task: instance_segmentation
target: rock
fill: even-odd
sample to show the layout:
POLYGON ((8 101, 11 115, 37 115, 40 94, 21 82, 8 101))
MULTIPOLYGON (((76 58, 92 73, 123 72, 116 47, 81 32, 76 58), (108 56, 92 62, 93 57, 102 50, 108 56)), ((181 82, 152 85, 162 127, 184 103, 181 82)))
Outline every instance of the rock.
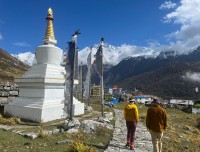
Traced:
POLYGON ((7 97, 0 97, 0 104, 4 104, 3 105, 8 103, 9 102, 7 97))
POLYGON ((0 86, 0 91, 3 91, 4 87, 5 86, 0 86))
POLYGON ((71 144, 72 142, 72 140, 67 139, 65 140, 64 140, 56 142, 56 144, 67 144, 65 143, 71 144))
POLYGON ((73 129, 70 129, 66 132, 70 134, 71 134, 79 132, 78 131, 78 129, 71 128, 73 129))
POLYGON ((92 120, 84 120, 81 125, 81 129, 85 132, 88 133, 92 133, 96 132, 97 125, 98 126, 100 126, 105 127, 109 129, 113 129, 113 126, 111 124, 99 122, 92 120))
POLYGON ((85 110, 90 111, 92 111, 93 110, 91 106, 85 106, 85 110))
POLYGON ((101 143, 98 144, 94 145, 94 144, 91 146, 97 147, 101 149, 104 149, 108 146, 101 143))
POLYGON ((1 93, 0 91, 0 96, 4 97, 8 97, 9 96, 9 92, 2 91, 1 93))
POLYGON ((10 90, 13 91, 19 91, 19 89, 17 85, 11 85, 11 86, 10 90))
POLYGON ((60 130, 59 129, 55 129, 51 132, 54 134, 56 134, 60 132, 60 130))
POLYGON ((114 119, 113 114, 113 112, 104 112, 105 117, 109 120, 113 120, 114 119))
POLYGON ((9 91, 9 95, 12 96, 18 96, 19 94, 19 92, 17 91, 9 91))
POLYGON ((34 133, 28 133, 23 136, 27 137, 31 139, 34 139, 38 137, 38 134, 34 133))
POLYGON ((11 89, 11 87, 5 86, 4 89, 6 91, 10 91, 11 89))
POLYGON ((105 122, 110 123, 109 119, 104 117, 100 117, 96 120, 103 123, 105 122))
POLYGON ((95 127, 98 126, 96 121, 88 120, 86 120, 82 122, 81 127, 84 132, 89 133, 94 133, 95 131, 95 127))
POLYGON ((67 130, 73 128, 79 128, 81 124, 78 119, 74 118, 73 119, 72 121, 68 120, 65 120, 64 129, 67 130))
POLYGON ((3 130, 8 131, 13 128, 12 126, 2 125, 0 128, 3 128, 3 130))

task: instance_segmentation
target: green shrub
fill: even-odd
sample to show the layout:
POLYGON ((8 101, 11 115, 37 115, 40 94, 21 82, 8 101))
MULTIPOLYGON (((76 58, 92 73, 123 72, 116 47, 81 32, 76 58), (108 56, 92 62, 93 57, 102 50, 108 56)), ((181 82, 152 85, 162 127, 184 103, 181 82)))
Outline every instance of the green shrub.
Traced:
POLYGON ((3 118, 3 117, 0 113, 0 122, 3 118))
POLYGON ((13 116, 14 121, 18 124, 21 122, 20 118, 14 117, 13 116))
POLYGON ((48 134, 46 132, 45 134, 44 127, 44 123, 40 123, 39 128, 38 126, 39 130, 39 137, 44 138, 48 138, 48 134))
POLYGON ((194 107, 196 108, 200 108, 200 104, 195 104, 194 107))
POLYGON ((16 118, 12 117, 7 120, 7 125, 12 125, 16 124, 15 119, 16 118))
POLYGON ((0 114, 0 122, 3 124, 10 125, 19 124, 21 122, 20 118, 15 117, 5 118, 0 114))
POLYGON ((197 121, 197 128, 200 129, 200 118, 198 118, 197 121))
POLYGON ((88 146, 81 142, 79 142, 84 140, 84 134, 83 136, 82 132, 77 132, 75 136, 77 136, 74 138, 76 138, 72 144, 70 146, 70 150, 69 148, 68 152, 95 152, 95 151, 92 147, 88 146))

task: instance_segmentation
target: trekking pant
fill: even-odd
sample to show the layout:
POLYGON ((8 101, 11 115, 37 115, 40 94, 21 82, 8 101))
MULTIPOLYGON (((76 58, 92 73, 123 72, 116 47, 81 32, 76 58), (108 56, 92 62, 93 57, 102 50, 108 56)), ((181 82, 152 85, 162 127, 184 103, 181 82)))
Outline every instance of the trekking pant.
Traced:
POLYGON ((150 132, 152 140, 153 148, 153 152, 161 152, 162 150, 162 142, 163 132, 155 132, 151 130, 148 132, 150 132))
POLYGON ((128 144, 133 145, 135 138, 135 134, 137 122, 133 121, 126 121, 127 133, 127 143, 130 143, 128 144))

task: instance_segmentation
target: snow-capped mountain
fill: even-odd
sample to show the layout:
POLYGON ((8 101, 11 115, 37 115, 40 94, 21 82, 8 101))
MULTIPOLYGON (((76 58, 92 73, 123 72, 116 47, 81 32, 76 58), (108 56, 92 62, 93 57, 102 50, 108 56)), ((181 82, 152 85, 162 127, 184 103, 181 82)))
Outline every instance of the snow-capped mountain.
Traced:
POLYGON ((34 54, 30 52, 24 52, 26 53, 14 54, 10 54, 15 57, 24 63, 31 66, 34 64, 36 64, 35 54, 34 54))
MULTIPOLYGON (((159 52, 149 48, 125 45, 118 47, 107 44, 105 44, 103 49, 104 57, 104 80, 105 84, 110 85, 117 85, 127 89, 131 91, 131 87, 136 87, 142 90, 147 93, 152 94, 156 94, 167 98, 171 96, 176 97, 186 97, 188 98, 194 96, 193 91, 188 91, 195 87, 197 82, 193 83, 194 77, 199 76, 200 54, 200 46, 191 51, 189 50, 186 54, 185 50, 181 55, 178 51, 174 50, 159 52), (185 88, 180 90, 179 88, 185 88)), ((13 55, 25 63, 32 65, 35 63, 35 58, 34 53, 28 52, 26 53, 22 53, 18 55, 13 55)), ((79 61, 86 63, 88 55, 90 51, 89 46, 80 51, 79 52, 79 61)), ((96 44, 92 49, 92 54, 93 60, 98 48, 96 44)), ((98 84, 96 77, 94 72, 93 83, 98 84)), ((5 60, 7 64, 8 63, 12 64, 12 62, 5 60)), ((86 68, 86 64, 84 67, 86 68)))
POLYGON ((189 52, 190 53, 179 54, 175 51, 168 51, 162 52, 155 58, 147 58, 143 56, 134 57, 130 57, 123 60, 118 64, 114 66, 108 71, 104 73, 104 83, 107 85, 115 85, 119 86, 128 90, 133 90, 135 87, 147 94, 153 94, 167 99, 173 97, 177 98, 194 99, 198 96, 195 93, 194 88, 200 84, 200 53, 200 47, 198 47, 194 50, 189 52))
POLYGON ((176 52, 172 50, 173 51, 169 51, 161 52, 160 53, 157 57, 165 59, 169 57, 175 57, 176 56, 176 52))
MULTIPOLYGON (((104 56, 103 60, 104 64, 108 64, 115 65, 117 64, 124 59, 128 57, 129 57, 145 56, 150 57, 148 56, 155 57, 159 54, 156 51, 150 48, 141 47, 137 46, 135 46, 124 44, 120 46, 115 46, 108 44, 104 44, 103 56, 104 56)), ((87 47, 80 51, 79 52, 79 62, 83 62, 83 64, 86 64, 88 53, 89 55, 90 49, 91 48, 87 47)), ((94 61, 94 55, 95 55, 98 48, 98 45, 94 45, 94 47, 92 47, 92 55, 94 61)))
MULTIPOLYGON (((174 57, 178 55, 191 53, 193 51, 185 51, 181 53, 181 51, 175 51, 173 50, 169 51, 165 51, 159 52, 153 49, 149 48, 136 46, 134 45, 130 45, 124 44, 120 46, 115 46, 108 44, 104 44, 103 49, 103 63, 106 64, 114 66, 116 65, 123 60, 126 59, 134 57, 138 57, 142 56, 145 58, 157 58, 155 57, 163 58, 174 57)), ((13 56, 14 56, 26 64, 30 65, 30 66, 36 63, 35 55, 34 54, 30 52, 25 52, 27 53, 13 54, 13 56)), ((86 47, 78 52, 79 60, 79 66, 81 62, 84 64, 86 64, 88 55, 91 50, 91 48, 87 47, 86 47)), ((93 61, 99 45, 98 46, 97 44, 92 47, 92 62, 93 61)), ((194 50, 197 48, 193 49, 194 50)))
MULTIPOLYGON (((124 44, 120 46, 115 46, 108 44, 104 44, 104 48, 103 52, 104 56, 103 60, 104 64, 113 65, 113 66, 117 64, 122 60, 128 57, 132 57, 143 56, 149 57, 151 56, 155 57, 158 55, 156 51, 150 48, 141 47, 137 46, 128 45, 124 44)), ((30 52, 26 52, 26 53, 15 54, 11 54, 15 57, 26 64, 30 65, 30 66, 36 63, 35 55, 34 54, 30 52)), ((86 65, 87 57, 91 49, 88 47, 85 48, 79 51, 79 65, 81 62, 86 65)), ((92 48, 92 59, 93 61, 98 48, 98 45, 94 45, 92 48)))

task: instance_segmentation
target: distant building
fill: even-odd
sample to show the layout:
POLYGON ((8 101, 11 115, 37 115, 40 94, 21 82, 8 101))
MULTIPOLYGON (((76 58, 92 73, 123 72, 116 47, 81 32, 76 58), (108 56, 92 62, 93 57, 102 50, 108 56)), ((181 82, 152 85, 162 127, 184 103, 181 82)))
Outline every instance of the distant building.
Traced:
POLYGON ((169 104, 183 105, 189 105, 193 106, 194 105, 194 101, 192 100, 183 100, 175 99, 171 99, 169 102, 169 104))
POLYGON ((122 94, 126 94, 126 91, 124 90, 122 90, 122 94))
POLYGON ((113 94, 113 92, 112 88, 105 87, 104 89, 104 93, 107 94, 113 94))
POLYGON ((95 85, 91 87, 91 98, 99 98, 101 94, 101 88, 98 84, 97 86, 95 85))
POLYGON ((112 96, 113 91, 112 88, 106 87, 104 89, 104 97, 105 101, 107 101, 111 99, 112 99, 113 94, 112 96))
POLYGON ((145 102, 151 102, 152 100, 153 99, 149 96, 143 95, 139 95, 141 96, 137 96, 133 97, 137 100, 135 101, 139 103, 145 104, 145 102))
MULTIPOLYGON (((91 87, 91 98, 100 98, 101 94, 101 87, 99 85, 95 85, 91 87)), ((104 98, 106 101, 112 98, 112 88, 109 88, 105 87, 104 90, 104 98)))
POLYGON ((122 93, 122 88, 117 88, 119 87, 115 86, 111 89, 113 90, 113 95, 121 95, 122 93))
POLYGON ((196 114, 200 113, 200 108, 198 108, 192 107, 192 113, 196 114))
POLYGON ((110 101, 108 100, 112 99, 113 95, 112 97, 112 94, 104 94, 104 100, 106 101, 110 101))

